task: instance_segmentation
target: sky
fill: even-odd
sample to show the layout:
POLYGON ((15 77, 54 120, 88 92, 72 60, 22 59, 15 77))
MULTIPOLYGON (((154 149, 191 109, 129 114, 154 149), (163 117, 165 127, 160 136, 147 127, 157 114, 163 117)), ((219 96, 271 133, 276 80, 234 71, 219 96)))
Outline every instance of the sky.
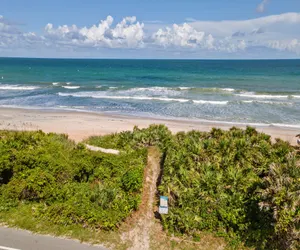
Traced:
POLYGON ((233 59, 300 58, 300 0, 171 0, 71 0, 0 0, 0 57, 31 57, 64 58, 150 58, 217 59, 233 59))

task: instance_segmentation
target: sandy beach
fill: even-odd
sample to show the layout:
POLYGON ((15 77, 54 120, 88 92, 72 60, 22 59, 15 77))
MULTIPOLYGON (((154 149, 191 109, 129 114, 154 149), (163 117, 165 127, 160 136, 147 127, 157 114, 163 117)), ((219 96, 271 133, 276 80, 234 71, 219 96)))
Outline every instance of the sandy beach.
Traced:
MULTIPOLYGON (((68 134, 70 138, 78 142, 92 135, 103 135, 128 130, 132 130, 135 125, 141 128, 147 127, 151 124, 165 124, 173 132, 194 130, 207 131, 214 127, 225 129, 229 129, 233 124, 210 122, 206 122, 190 120, 174 120, 147 118, 127 116, 107 114, 92 113, 72 111, 44 110, 16 109, 14 108, 0 108, 0 129, 15 130, 42 130, 46 132, 52 132, 68 134)), ((288 141, 295 146, 296 140, 295 135, 300 132, 298 128, 267 126, 256 126, 258 131, 271 135, 273 139, 278 138, 288 141)), ((244 128, 247 126, 243 124, 235 124, 236 127, 244 128)))

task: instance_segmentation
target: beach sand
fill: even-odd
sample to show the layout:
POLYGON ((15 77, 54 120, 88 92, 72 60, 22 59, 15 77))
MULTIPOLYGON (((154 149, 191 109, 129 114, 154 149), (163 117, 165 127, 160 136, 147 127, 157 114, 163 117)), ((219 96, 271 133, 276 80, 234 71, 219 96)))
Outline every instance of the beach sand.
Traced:
MULTIPOLYGON (((128 130, 132 130, 135 125, 141 128, 147 127, 151 124, 165 124, 173 132, 186 131, 193 130, 208 131, 215 127, 223 129, 228 129, 233 126, 244 128, 247 125, 212 122, 205 122, 192 120, 174 120, 151 118, 134 117, 130 116, 115 115, 103 113, 102 114, 94 113, 71 111, 43 110, 4 108, 0 108, 0 130, 42 130, 45 132, 52 132, 68 134, 70 139, 72 139, 78 142, 93 135, 103 135, 128 130)), ((271 135, 273 139, 278 138, 288 141, 295 146, 296 140, 295 135, 300 133, 299 129, 287 127, 263 126, 256 126, 256 129, 261 132, 271 135)))

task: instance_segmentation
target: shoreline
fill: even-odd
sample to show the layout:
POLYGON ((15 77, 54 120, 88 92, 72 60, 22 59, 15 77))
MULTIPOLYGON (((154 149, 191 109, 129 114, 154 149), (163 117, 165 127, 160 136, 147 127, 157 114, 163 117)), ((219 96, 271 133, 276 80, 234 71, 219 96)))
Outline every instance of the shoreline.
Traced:
POLYGON ((248 126, 255 127, 258 131, 271 135, 273 139, 278 138, 288 141, 293 145, 297 145, 295 135, 300 133, 300 128, 276 125, 239 123, 197 120, 174 118, 175 119, 163 118, 155 118, 117 114, 107 113, 100 113, 85 111, 73 110, 42 109, 10 108, 0 107, 0 129, 15 130, 42 130, 48 132, 64 133, 69 135, 69 138, 78 142, 92 135, 103 135, 128 130, 132 130, 135 125, 141 128, 147 127, 151 124, 164 124, 174 133, 181 131, 188 131, 193 130, 208 131, 214 127, 226 130, 234 126, 241 128, 248 126))

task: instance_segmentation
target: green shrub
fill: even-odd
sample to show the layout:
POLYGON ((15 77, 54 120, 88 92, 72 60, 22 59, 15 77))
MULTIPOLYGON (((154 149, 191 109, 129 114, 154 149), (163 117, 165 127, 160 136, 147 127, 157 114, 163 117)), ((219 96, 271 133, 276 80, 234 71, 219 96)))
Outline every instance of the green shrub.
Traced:
POLYGON ((128 192, 135 192, 141 189, 142 187, 142 178, 143 174, 141 170, 134 168, 136 169, 131 169, 127 171, 128 172, 124 174, 122 178, 123 189, 128 192))
POLYGON ((0 131, 0 213, 18 207, 30 205, 37 207, 32 215, 38 219, 50 221, 55 224, 68 225, 77 224, 87 227, 109 230, 117 228, 120 224, 132 211, 137 209, 140 202, 143 175, 143 171, 146 164, 147 150, 143 148, 124 152, 120 155, 112 155, 87 150, 83 144, 76 145, 64 135, 46 134, 40 131, 36 132, 18 132, 0 131))
POLYGON ((287 244, 294 245, 299 243, 299 208, 300 172, 294 168, 298 159, 293 148, 287 143, 279 140, 273 145, 269 136, 258 132, 254 129, 249 127, 245 130, 232 128, 228 131, 223 131, 219 129, 214 129, 209 133, 194 131, 186 133, 181 132, 176 135, 170 146, 166 149, 162 180, 159 190, 161 194, 169 197, 169 214, 161 216, 164 228, 171 232, 183 234, 194 235, 201 231, 209 231, 228 238, 233 242, 242 240, 248 245, 260 248, 279 249, 287 249, 287 244), (272 184, 268 182, 274 164, 281 170, 273 177, 272 184), (277 185, 282 178, 282 184, 281 188, 274 186, 271 193, 272 185, 277 185), (283 169, 288 169, 290 173, 283 175, 283 169), (284 246, 280 242, 289 242, 284 246), (268 204, 272 204, 272 208, 268 204))

